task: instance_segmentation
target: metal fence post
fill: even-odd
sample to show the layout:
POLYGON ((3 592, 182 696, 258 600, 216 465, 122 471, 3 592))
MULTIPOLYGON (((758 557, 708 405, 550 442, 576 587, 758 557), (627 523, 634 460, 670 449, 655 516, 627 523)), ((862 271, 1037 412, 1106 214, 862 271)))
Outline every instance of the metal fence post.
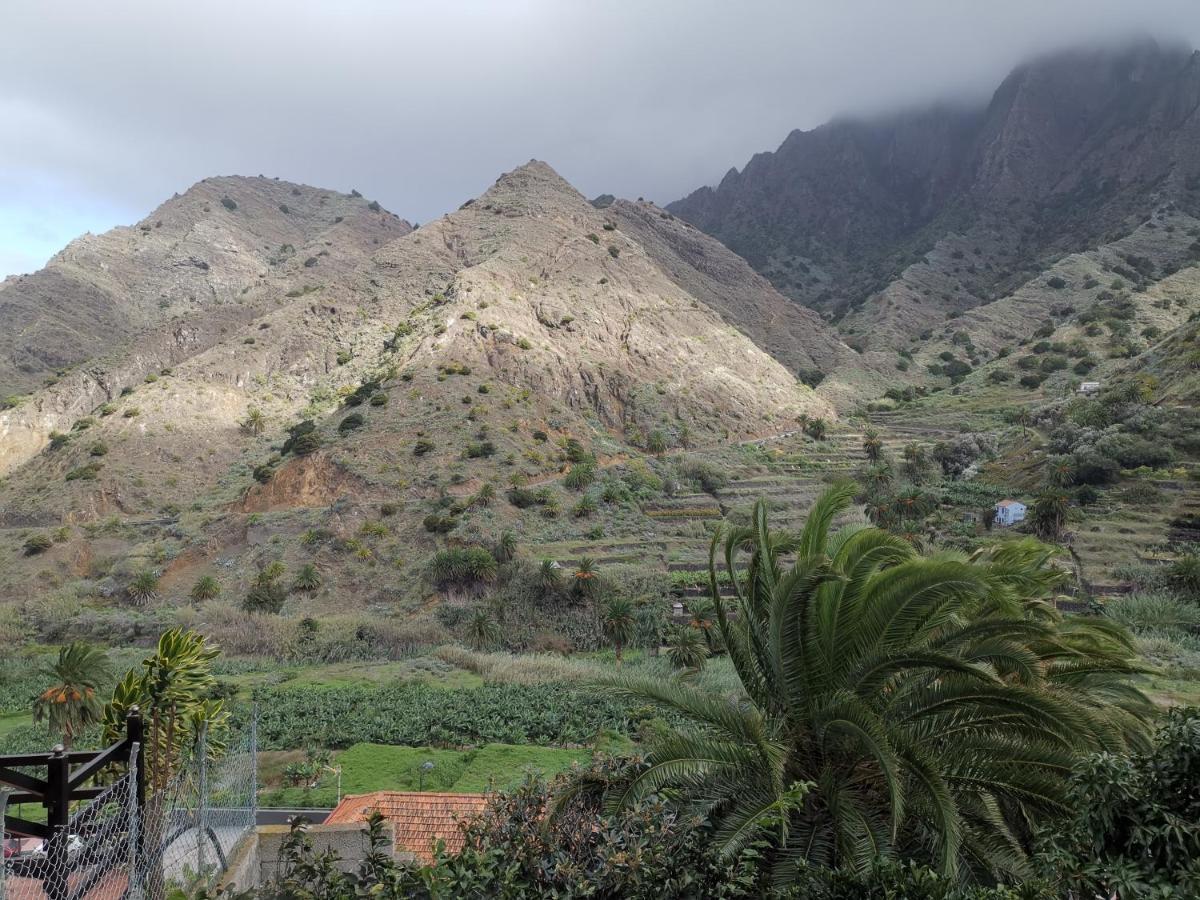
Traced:
POLYGON ((197 865, 197 878, 206 879, 206 862, 205 845, 207 838, 207 809, 208 787, 207 752, 207 721, 201 724, 197 751, 198 781, 196 815, 197 865))
POLYGON ((128 783, 127 795, 128 821, 127 839, 128 843, 128 875, 126 896, 131 900, 139 900, 142 896, 142 885, 140 833, 141 810, 140 805, 141 795, 139 774, 142 768, 139 757, 141 746, 137 741, 130 744, 129 764, 127 773, 128 783))
POLYGON ((66 895, 69 882, 69 812, 70 808, 69 763, 65 745, 59 744, 53 750, 47 766, 48 774, 48 789, 46 797, 47 821, 51 833, 46 843, 46 876, 43 882, 45 889, 53 896, 66 895))
MULTIPOLYGON (((6 900, 7 896, 7 886, 6 888, 8 866, 7 859, 3 854, 3 850, 0 846, 0 900, 6 900)), ((10 791, 6 789, 0 789, 0 822, 3 822, 6 814, 8 799, 10 791)), ((5 832, 0 831, 0 841, 4 838, 5 832)))
POLYGON ((250 729, 249 748, 251 771, 249 807, 250 807, 249 826, 252 830, 257 824, 257 788, 258 784, 257 773, 258 712, 258 707, 256 703, 252 705, 250 729))

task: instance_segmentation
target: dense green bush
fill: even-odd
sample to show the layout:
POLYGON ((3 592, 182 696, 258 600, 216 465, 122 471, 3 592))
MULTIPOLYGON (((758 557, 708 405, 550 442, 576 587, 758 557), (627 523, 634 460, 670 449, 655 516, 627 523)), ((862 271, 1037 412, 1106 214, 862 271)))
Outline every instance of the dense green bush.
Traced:
POLYGON ((39 554, 47 550, 52 546, 53 542, 49 535, 42 533, 31 535, 31 536, 24 541, 23 548, 24 555, 31 556, 39 554))
POLYGON ((1057 881, 1063 896, 1189 898, 1200 896, 1200 708, 1172 710, 1158 729, 1153 746, 1147 752, 1129 757, 1104 752, 1091 758, 1075 771, 1071 801, 1075 814, 1045 832, 1037 859, 1048 876, 1057 881))

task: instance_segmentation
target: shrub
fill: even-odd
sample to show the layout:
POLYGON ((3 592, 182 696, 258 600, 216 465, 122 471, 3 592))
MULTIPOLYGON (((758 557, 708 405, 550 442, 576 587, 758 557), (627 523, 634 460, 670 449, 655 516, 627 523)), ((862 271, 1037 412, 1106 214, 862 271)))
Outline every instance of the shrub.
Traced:
MULTIPOLYGON (((305 453, 296 451, 296 446, 302 439, 315 432, 316 426, 312 420, 304 420, 288 429, 288 436, 280 451, 285 455, 291 452, 297 452, 297 456, 305 453)), ((304 452, 312 452, 311 449, 304 452)), ((319 447, 319 437, 317 444, 319 447)), ((316 449, 315 445, 312 449, 316 449)))
POLYGON ((435 445, 429 439, 421 438, 416 441, 413 450, 413 455, 419 457, 424 455, 433 450, 435 445))
POLYGON ((582 462, 573 466, 568 472, 563 481, 565 487, 571 490, 583 490, 595 481, 596 469, 594 462, 582 462))
POLYGON ((360 413, 352 413, 344 418, 339 424, 338 429, 339 433, 343 434, 361 427, 365 424, 365 419, 360 413))
POLYGON ((1106 616, 1136 632, 1184 632, 1200 630, 1200 605, 1163 593, 1130 594, 1110 600, 1105 604, 1104 611, 1106 616))
POLYGON ((433 513, 423 518, 423 527, 428 531, 432 533, 443 534, 450 532, 457 526, 458 520, 455 516, 433 513))
POLYGON ((1041 372, 1048 374, 1066 369, 1069 364, 1068 359, 1061 355, 1054 354, 1044 357, 1041 361, 1039 367, 1041 372))
POLYGON ((80 480, 90 481, 96 479, 101 468, 101 464, 93 462, 86 465, 75 468, 68 471, 65 476, 66 482, 80 480))
POLYGON ((27 538, 23 544, 23 551, 25 556, 34 556, 46 551, 52 546, 53 542, 50 536, 42 533, 38 533, 27 538))
POLYGON ((253 584, 243 601, 243 609, 248 612, 276 614, 280 613, 286 601, 286 590, 275 580, 265 580, 259 579, 253 584))
POLYGON ((237 203, 229 197, 224 197, 221 201, 222 206, 228 210, 232 211, 237 209, 237 203))
POLYGON ((488 458, 492 457, 496 451, 495 444, 491 441, 473 441, 468 443, 463 452, 464 457, 469 459, 488 458))
POLYGON ((705 460, 693 458, 689 458, 680 462, 678 469, 681 478, 697 483, 704 492, 714 494, 728 485, 728 476, 723 470, 705 460))
POLYGON ((615 259, 619 257, 620 253, 620 248, 615 245, 608 245, 608 252, 611 257, 615 259))
POLYGON ((379 392, 372 395, 370 402, 370 406, 380 407, 387 404, 389 399, 388 394, 381 392, 379 392))
POLYGON ((1200 556, 1193 553, 1181 557, 1170 564, 1167 573, 1167 581, 1171 588, 1194 599, 1200 598, 1200 556))
POLYGON ((451 548, 437 552, 432 559, 429 566, 430 579, 441 589, 453 586, 469 587, 481 582, 490 582, 496 579, 498 568, 497 560, 490 551, 482 547, 470 547, 468 548, 451 548))

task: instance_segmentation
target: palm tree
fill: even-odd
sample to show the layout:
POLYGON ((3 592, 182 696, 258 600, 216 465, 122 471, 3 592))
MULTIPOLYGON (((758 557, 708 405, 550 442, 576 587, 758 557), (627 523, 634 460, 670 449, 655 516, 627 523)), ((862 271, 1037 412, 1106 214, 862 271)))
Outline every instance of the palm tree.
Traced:
POLYGON ((885 463, 868 467, 862 474, 861 479, 868 495, 877 496, 887 491, 893 483, 893 472, 891 466, 885 463))
POLYGON ((827 422, 822 418, 813 418, 808 420, 804 427, 805 432, 815 440, 823 440, 827 431, 827 422))
POLYGON ((196 602, 200 602, 213 599, 220 595, 221 588, 220 584, 214 576, 210 575, 203 575, 196 582, 191 589, 189 593, 190 598, 196 602))
POLYGON ((266 423, 266 418, 262 411, 255 407, 248 407, 246 418, 242 421, 241 426, 246 433, 258 436, 264 431, 266 423))
POLYGON ((593 593, 598 574, 594 560, 590 557, 584 556, 580 561, 573 576, 574 581, 573 588, 576 594, 582 597, 588 597, 593 593))
POLYGON ((1041 492, 1035 500, 1032 509, 1031 522, 1035 531, 1040 538, 1056 541, 1061 534, 1066 521, 1069 504, 1068 496, 1061 490, 1048 489, 1041 492))
POLYGON ((925 446, 915 442, 908 442, 903 449, 904 471, 908 479, 914 483, 921 483, 925 477, 929 462, 925 446))
POLYGON ((709 816, 717 849, 728 857, 755 840, 769 839, 774 877, 787 881, 803 863, 864 870, 881 858, 898 858, 936 865, 945 875, 982 879, 1022 875, 1036 826, 1066 812, 1069 770, 1086 752, 1123 749, 1143 737, 1149 703, 1128 681, 1137 670, 1133 648, 1113 624, 1062 618, 1044 599, 1060 575, 1045 564, 1049 555, 1024 544, 973 559, 949 552, 921 558, 910 544, 877 528, 852 526, 830 533, 831 521, 852 502, 854 486, 837 485, 816 501, 800 534, 770 531, 764 502, 756 505, 751 526, 716 532, 710 548, 710 587, 721 633, 745 697, 735 703, 683 683, 615 676, 607 682, 621 694, 660 706, 688 724, 653 741, 643 770, 606 797, 613 810, 665 789, 689 810, 709 816), (718 557, 722 558, 736 593, 733 618, 718 590, 718 557))
POLYGON ((60 648, 56 662, 46 667, 45 673, 53 683, 36 697, 33 706, 34 722, 47 721, 51 731, 61 734, 63 746, 70 748, 79 732, 102 719, 103 709, 96 693, 109 676, 109 662, 103 651, 84 642, 77 641, 60 648))
POLYGON ((909 487, 899 492, 893 499, 893 508, 896 514, 902 522, 921 521, 937 508, 937 500, 932 494, 915 487, 909 487))
POLYGON ((669 639, 667 655, 673 667, 697 672, 701 670, 709 654, 707 643, 699 630, 689 626, 677 628, 669 639))
POLYGON ((879 464, 883 457, 883 443, 878 431, 874 429, 868 429, 864 434, 862 444, 864 450, 869 461, 875 465, 879 464))
POLYGON ((558 594, 562 586, 561 568, 554 560, 544 559, 539 564, 536 576, 536 580, 541 592, 543 601, 549 600, 558 594))
POLYGON ((602 627, 606 636, 613 644, 618 666, 622 663, 624 647, 633 636, 635 621, 633 604, 627 599, 622 597, 613 597, 605 606, 602 617, 602 627))
POLYGON ((499 643, 501 636, 500 628, 491 614, 487 609, 480 607, 474 613, 468 623, 467 630, 468 641, 472 648, 478 650, 484 650, 492 647, 499 643))
POLYGON ((1051 484, 1057 487, 1069 487, 1074 483, 1075 477, 1075 470, 1069 458, 1060 458, 1051 464, 1048 473, 1048 479, 1051 484))

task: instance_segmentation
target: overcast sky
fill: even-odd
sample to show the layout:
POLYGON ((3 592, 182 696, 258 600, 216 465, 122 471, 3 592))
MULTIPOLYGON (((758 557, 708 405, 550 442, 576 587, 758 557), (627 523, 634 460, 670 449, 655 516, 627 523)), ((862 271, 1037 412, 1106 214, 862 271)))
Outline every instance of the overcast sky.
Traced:
POLYGON ((484 190, 498 174, 534 157, 544 159, 588 196, 606 192, 667 202, 778 145, 792 128, 812 128, 835 114, 870 114, 942 99, 984 98, 1016 62, 1064 44, 1109 41, 1140 32, 1200 45, 1200 3, 1195 0, 713 0, 494 0, 490 2, 350 0, 203 0, 54 0, 0 0, 0 275, 33 270, 76 235, 136 221, 170 195, 211 174, 263 174, 345 191, 354 187, 410 220, 428 221, 484 190))

